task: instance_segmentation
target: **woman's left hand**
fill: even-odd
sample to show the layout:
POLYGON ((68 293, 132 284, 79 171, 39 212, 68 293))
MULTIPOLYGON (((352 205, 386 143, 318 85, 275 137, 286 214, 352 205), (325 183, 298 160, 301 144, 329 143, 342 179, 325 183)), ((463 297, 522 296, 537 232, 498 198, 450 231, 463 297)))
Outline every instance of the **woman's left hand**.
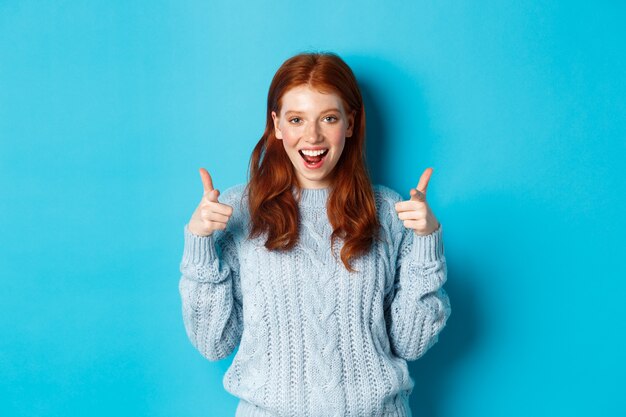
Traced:
POLYGON ((433 169, 428 167, 423 173, 416 188, 410 191, 411 196, 410 200, 396 203, 395 208, 398 213, 399 219, 403 220, 405 227, 413 229, 417 235, 427 235, 437 230, 439 226, 439 222, 435 217, 426 200, 426 192, 433 169))

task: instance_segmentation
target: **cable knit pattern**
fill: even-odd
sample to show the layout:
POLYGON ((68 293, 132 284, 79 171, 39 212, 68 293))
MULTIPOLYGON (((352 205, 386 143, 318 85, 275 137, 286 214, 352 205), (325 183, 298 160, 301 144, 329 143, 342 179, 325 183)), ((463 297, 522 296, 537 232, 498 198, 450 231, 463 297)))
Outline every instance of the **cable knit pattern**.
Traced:
POLYGON ((338 258, 341 242, 330 245, 332 229, 325 210, 330 189, 303 189, 299 205, 299 243, 289 252, 268 251, 264 246, 266 236, 247 238, 250 222, 244 183, 224 190, 219 201, 234 207, 233 213, 226 229, 207 237, 195 236, 184 226, 184 246, 179 287, 185 328, 189 339, 199 352, 211 361, 225 358, 239 347, 224 377, 224 389, 241 399, 236 413, 237 417, 353 416, 412 416, 407 400, 415 384, 408 372, 407 361, 419 358, 435 343, 451 312, 449 299, 443 287, 447 277, 441 226, 429 236, 418 236, 399 219, 393 205, 403 198, 389 187, 374 185, 378 218, 381 223, 381 240, 375 243, 369 253, 353 261, 354 273, 349 273, 338 258))

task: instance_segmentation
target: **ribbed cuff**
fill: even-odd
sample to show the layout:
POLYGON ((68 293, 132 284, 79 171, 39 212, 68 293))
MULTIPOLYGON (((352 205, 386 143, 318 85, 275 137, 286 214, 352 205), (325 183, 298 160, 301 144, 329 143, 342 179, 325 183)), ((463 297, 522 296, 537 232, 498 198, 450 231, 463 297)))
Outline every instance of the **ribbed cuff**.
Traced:
POLYGON ((442 231, 442 225, 440 222, 438 229, 428 235, 417 235, 413 230, 413 247, 412 245, 413 258, 420 262, 430 262, 441 259, 444 255, 444 249, 442 231))
POLYGON ((188 224, 184 225, 184 249, 182 263, 189 266, 190 264, 208 266, 217 259, 214 242, 213 235, 205 236, 198 236, 189 231, 188 224))

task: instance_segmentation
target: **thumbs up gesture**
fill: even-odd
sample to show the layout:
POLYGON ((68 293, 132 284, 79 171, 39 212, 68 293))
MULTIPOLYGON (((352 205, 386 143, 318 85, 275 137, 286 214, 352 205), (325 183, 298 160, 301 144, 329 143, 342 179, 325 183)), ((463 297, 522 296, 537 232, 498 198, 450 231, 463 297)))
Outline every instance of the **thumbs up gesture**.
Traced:
POLYGON ((399 219, 403 220, 405 227, 413 229, 417 235, 427 235, 437 230, 439 226, 439 222, 435 217, 426 201, 426 192, 433 169, 428 167, 421 176, 416 189, 411 189, 410 193, 411 197, 410 200, 396 203, 395 208, 398 214, 399 219))
POLYGON ((189 222, 188 227, 190 232, 198 236, 209 236, 216 230, 222 230, 226 228, 226 225, 233 212, 233 208, 231 206, 224 204, 218 202, 219 190, 214 189, 211 176, 205 168, 199 170, 204 189, 204 193, 200 203, 194 212, 189 222))

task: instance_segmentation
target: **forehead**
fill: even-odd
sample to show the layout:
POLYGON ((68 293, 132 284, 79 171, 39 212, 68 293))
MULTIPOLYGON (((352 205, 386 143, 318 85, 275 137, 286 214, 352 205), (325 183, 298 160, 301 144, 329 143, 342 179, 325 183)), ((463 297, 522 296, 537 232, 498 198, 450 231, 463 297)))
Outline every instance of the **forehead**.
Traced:
POLYGON ((343 112, 344 110, 342 100, 337 94, 330 92, 328 93, 322 92, 307 85, 295 87, 283 94, 281 102, 282 106, 281 111, 283 113, 290 111, 305 112, 312 112, 321 111, 332 108, 336 108, 343 112))

